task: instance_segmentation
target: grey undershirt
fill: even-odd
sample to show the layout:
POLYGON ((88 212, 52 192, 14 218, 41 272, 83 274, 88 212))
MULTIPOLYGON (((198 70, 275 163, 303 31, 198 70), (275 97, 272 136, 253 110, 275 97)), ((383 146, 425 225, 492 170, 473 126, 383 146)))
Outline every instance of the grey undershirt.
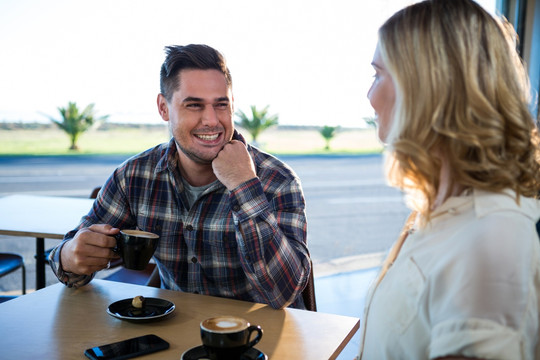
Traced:
POLYGON ((186 198, 188 202, 188 208, 191 209, 192 205, 200 198, 204 191, 206 191, 209 187, 213 185, 213 183, 208 184, 203 186, 197 187, 191 185, 183 178, 182 177, 182 181, 184 188, 184 193, 186 198))

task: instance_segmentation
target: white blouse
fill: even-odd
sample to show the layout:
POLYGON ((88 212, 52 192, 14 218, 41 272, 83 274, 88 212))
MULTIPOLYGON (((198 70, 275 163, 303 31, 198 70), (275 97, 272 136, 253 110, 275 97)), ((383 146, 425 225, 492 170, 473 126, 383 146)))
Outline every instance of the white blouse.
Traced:
POLYGON ((540 201, 520 196, 520 206, 515 203, 515 193, 507 190, 503 195, 475 190, 470 195, 450 198, 438 208, 428 226, 409 235, 393 265, 379 284, 374 284, 368 294, 362 328, 360 359, 430 359, 451 355, 491 359, 540 359, 539 331, 540 291, 540 242, 534 225, 540 217, 540 201))

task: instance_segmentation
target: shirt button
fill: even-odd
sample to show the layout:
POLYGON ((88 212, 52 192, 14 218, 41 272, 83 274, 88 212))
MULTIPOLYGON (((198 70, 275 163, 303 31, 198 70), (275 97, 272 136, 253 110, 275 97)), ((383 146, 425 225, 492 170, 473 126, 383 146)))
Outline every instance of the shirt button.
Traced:
POLYGON ((234 205, 232 209, 234 210, 232 211, 238 212, 240 210, 240 206, 238 205, 234 205))
POLYGON ((191 231, 193 230, 193 226, 191 225, 186 225, 186 230, 191 231))
POLYGON ((195 264, 196 262, 197 264, 197 260, 198 261, 196 257, 192 257, 191 260, 191 262, 195 264))

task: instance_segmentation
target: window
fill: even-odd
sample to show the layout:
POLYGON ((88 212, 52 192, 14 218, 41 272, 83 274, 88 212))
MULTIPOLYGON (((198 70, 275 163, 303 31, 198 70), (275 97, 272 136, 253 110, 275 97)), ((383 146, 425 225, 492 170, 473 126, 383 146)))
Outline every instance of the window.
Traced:
POLYGON ((497 0, 496 6, 499 13, 505 16, 513 25, 519 37, 520 41, 518 49, 527 66, 532 88, 533 103, 531 107, 531 111, 536 118, 540 121, 540 113, 538 107, 538 95, 540 87, 540 1, 536 0, 497 0))

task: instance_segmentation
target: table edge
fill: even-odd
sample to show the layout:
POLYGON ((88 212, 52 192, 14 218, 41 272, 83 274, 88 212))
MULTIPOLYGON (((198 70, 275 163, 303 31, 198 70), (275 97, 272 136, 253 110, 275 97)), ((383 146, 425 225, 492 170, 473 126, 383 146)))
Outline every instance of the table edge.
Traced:
POLYGON ((6 235, 24 237, 46 238, 49 239, 63 239, 65 234, 37 232, 28 231, 12 230, 7 230, 3 229, 1 230, 0 231, 0 235, 6 235))

